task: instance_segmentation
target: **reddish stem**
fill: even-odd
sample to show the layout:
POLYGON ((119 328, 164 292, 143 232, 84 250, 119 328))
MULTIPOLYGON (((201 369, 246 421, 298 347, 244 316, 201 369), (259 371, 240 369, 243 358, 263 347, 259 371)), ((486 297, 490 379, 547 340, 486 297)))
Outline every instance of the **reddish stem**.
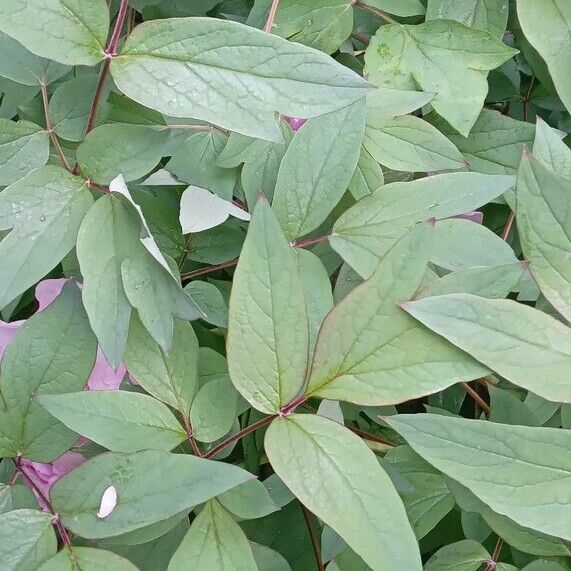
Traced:
POLYGON ((367 11, 375 15, 389 23, 398 25, 399 23, 388 15, 387 13, 372 6, 367 5, 360 0, 353 1, 353 5, 365 11, 367 11))
POLYGON ((322 558, 319 539, 316 532, 315 527, 311 519, 311 512, 300 502, 299 504, 309 533, 313 551, 316 564, 318 571, 324 571, 325 569, 322 558))
POLYGON ((192 427, 189 420, 186 416, 183 416, 183 420, 185 428, 185 430, 194 453, 196 456, 201 457, 203 456, 202 452, 198 446, 197 442, 193 435, 192 427))
POLYGON ((307 399, 307 395, 301 395, 293 400, 282 408, 280 411, 280 416, 287 416, 295 411, 296 408, 305 403, 307 399))
POLYGON ((264 32, 271 33, 273 28, 275 19, 279 5, 279 0, 272 0, 272 2, 267 20, 264 27, 264 32))
POLYGON ((514 223, 515 219, 516 216, 514 211, 511 211, 508 220, 504 229, 502 233, 501 238, 505 241, 507 241, 514 223))
POLYGON ((271 423, 275 419, 277 415, 265 417, 241 430, 235 434, 229 437, 204 454, 203 457, 207 459, 211 458, 229 445, 241 439, 248 434, 271 423))
POLYGON ((394 447, 397 445, 393 442, 378 435, 375 435, 354 427, 347 426, 352 432, 364 439, 394 447))
POLYGON ((476 403, 488 414, 489 414, 491 410, 490 407, 474 389, 466 382, 462 382, 461 385, 467 394, 471 396, 476 403))
POLYGON ((292 245, 297 248, 305 248, 320 243, 325 242, 329 239, 329 235, 324 235, 326 236, 321 236, 298 241, 294 241, 292 245))
POLYGON ((63 152, 63 150, 55 133, 49 110, 49 104, 47 87, 44 83, 40 84, 46 125, 46 130, 48 133, 60 160, 63 166, 71 173, 72 170, 63 152))
POLYGON ((497 567, 497 563, 504 543, 502 538, 499 536, 492 556, 492 559, 487 561, 487 565, 486 566, 485 571, 494 571, 497 567))

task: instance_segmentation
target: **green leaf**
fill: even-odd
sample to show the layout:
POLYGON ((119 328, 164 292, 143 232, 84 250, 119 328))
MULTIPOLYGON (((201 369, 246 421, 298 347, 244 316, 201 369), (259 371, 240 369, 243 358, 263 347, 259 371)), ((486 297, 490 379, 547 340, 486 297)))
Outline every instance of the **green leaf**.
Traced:
POLYGON ((462 352, 425 330, 400 311, 396 304, 399 300, 410 299, 422 283, 432 246, 432 226, 424 223, 406 235, 383 257, 372 277, 347 295, 326 317, 319 334, 310 373, 307 394, 333 400, 345 400, 359 404, 376 406, 399 403, 433 393, 461 380, 477 378, 486 374, 486 369, 462 352))
POLYGON ((227 349, 229 370, 232 381, 237 389, 252 406, 267 414, 275 413, 297 396, 303 386, 308 360, 308 322, 303 285, 298 268, 296 254, 285 238, 266 200, 262 197, 258 202, 250 223, 247 236, 235 274, 230 301, 227 349))
MULTIPOLYGON (((49 111, 55 133, 64 139, 72 141, 82 141, 85 136, 86 128, 92 105, 92 98, 99 78, 94 74, 90 76, 76 77, 59 85, 51 97, 49 103, 49 111)), ((102 95, 96 119, 96 126, 102 124, 108 116, 108 105, 106 100, 107 92, 112 88, 109 84, 102 95)), ((126 148, 121 145, 116 147, 116 152, 124 152, 126 148)), ((116 141, 111 141, 112 145, 117 145, 116 141)))
POLYGON ((364 132, 366 112, 365 101, 361 100, 343 109, 309 120, 294 136, 284 156, 279 169, 272 207, 282 227, 287 238, 291 240, 307 234, 319 226, 339 201, 347 189, 358 161, 364 132))
POLYGON ((280 509, 271 497, 263 484, 258 480, 250 480, 218 496, 218 501, 230 512, 237 517, 244 519, 255 519, 263 517, 280 509))
POLYGON ((192 280, 184 289, 191 297, 204 314, 203 320, 211 324, 222 328, 227 329, 228 325, 228 308, 220 290, 213 284, 209 282, 197 280, 192 280))
POLYGON ((0 514, 7 513, 17 509, 29 508, 32 509, 37 509, 37 501, 31 489, 22 484, 0 484, 0 514))
POLYGON ((201 442, 213 442, 221 438, 230 431, 235 422, 237 409, 237 393, 228 377, 224 377, 212 380, 200 388, 193 401, 190 413, 190 420, 194 436, 201 442))
POLYGON ((216 501, 209 501, 192 523, 190 529, 182 541, 181 545, 175 553, 168 567, 169 571, 184 571, 188 569, 190 563, 198 569, 215 569, 219 571, 257 571, 258 568, 254 560, 253 553, 246 536, 239 526, 216 501))
POLYGON ((281 554, 276 551, 258 543, 250 542, 250 546, 252 550, 254 557, 256 563, 259 571, 291 571, 291 568, 288 562, 281 554))
POLYGON ((72 531, 87 539, 109 537, 137 529, 162 520, 210 499, 246 481, 252 477, 248 472, 230 464, 225 464, 188 455, 177 455, 160 451, 144 451, 131 454, 111 453, 102 454, 88 461, 57 481, 51 489, 50 496, 53 508, 61 515, 63 524, 72 531), (117 493, 117 505, 110 515, 103 519, 97 517, 103 493, 108 486, 114 486, 117 493))
POLYGON ((138 568, 126 559, 110 551, 88 547, 75 547, 61 550, 58 554, 42 564, 37 571, 75 571, 79 569, 82 571, 99 571, 104 568, 107 571, 138 571, 138 568))
POLYGON ((436 94, 432 93, 427 93, 420 91, 400 89, 391 87, 379 86, 375 91, 368 93, 366 98, 367 110, 367 121, 373 123, 406 115, 430 103, 436 94))
POLYGON ((443 268, 450 270, 459 270, 477 266, 490 266, 504 264, 512 264, 518 261, 512 248, 496 234, 484 226, 465 219, 448 219, 437 222, 435 229, 435 243, 433 253, 430 261, 443 268))
POLYGON ((362 146, 358 162, 348 187, 349 191, 356 201, 372 193, 384 184, 384 178, 381 166, 373 158, 366 149, 362 146))
POLYGON ((401 306, 412 316, 510 381, 547 399, 558 402, 571 402, 571 393, 566 380, 571 372, 571 330, 551 316, 528 306, 509 300, 492 300, 468 294, 450 294, 406 303, 401 306))
POLYGON ((562 132, 552 128, 544 121, 538 116, 535 135, 535 139, 533 145, 533 156, 540 161, 551 170, 560 176, 567 179, 571 179, 571 150, 562 139, 562 132))
POLYGON ((96 353, 96 342, 81 302, 81 295, 75 283, 68 283, 57 298, 45 309, 27 320, 7 347, 3 356, 0 380, 0 388, 5 411, 0 413, 1 434, 9 439, 10 445, 4 456, 22 455, 31 460, 46 462, 53 460, 70 448, 77 436, 44 410, 34 397, 38 394, 56 394, 82 390, 94 365, 96 353))
POLYGON ((112 61, 111 71, 118 88, 134 100, 172 116, 191 117, 211 122, 241 134, 269 140, 280 140, 280 130, 274 118, 275 110, 289 116, 311 117, 343 108, 364 96, 369 88, 368 84, 353 72, 322 53, 235 22, 203 18, 155 20, 139 27, 130 35, 119 56, 112 61), (237 50, 227 50, 232 46, 242 46, 237 50), (262 65, 264 73, 254 73, 262 65))
POLYGON ((330 279, 324 266, 319 257, 308 250, 298 249, 296 252, 299 271, 303 285, 308 319, 309 331, 309 354, 312 356, 318 334, 324 319, 334 305, 330 279))
POLYGON ((182 144, 178 146, 170 161, 166 164, 166 169, 179 179, 193 185, 212 191, 225 200, 231 200, 238 173, 236 168, 221 168, 217 162, 223 151, 228 140, 228 136, 216 130, 196 133, 186 139, 182 144))
POLYGON ((571 110, 571 78, 568 72, 568 65, 571 54, 571 6, 564 0, 545 0, 539 3, 532 0, 519 0, 517 4, 517 15, 524 34, 531 44, 539 53, 547 65, 552 79, 560 98, 567 110, 571 110))
POLYGON ((69 65, 94 65, 104 59, 104 49, 109 27, 109 11, 105 0, 93 0, 87 3, 80 0, 5 0, 0 7, 0 30, 14 38, 33 53, 69 65))
POLYGON ((0 118, 0 185, 8 185, 20 179, 31 171, 46 164, 49 157, 49 134, 36 124, 21 120, 16 122, 0 118))
POLYGON ((423 171, 421 172, 461 169, 464 165, 464 159, 455 145, 430 124, 415 116, 407 115, 383 120, 368 119, 365 133, 364 146, 374 159, 390 169, 404 171, 423 171))
POLYGON ((133 255, 139 243, 140 233, 140 223, 124 199, 114 194, 108 194, 96 201, 84 217, 77 239, 77 254, 83 278, 83 302, 90 319, 90 324, 109 363, 113 366, 119 365, 127 340, 131 306, 122 286, 121 266, 123 261, 133 255))
POLYGON ((482 109, 488 88, 485 74, 518 53, 487 32, 470 28, 452 20, 433 20, 419 25, 382 25, 371 40, 365 54, 366 71, 371 82, 380 86, 414 90, 417 85, 424 91, 437 94, 431 102, 435 111, 450 123, 452 127, 466 137, 482 109))
POLYGON ((170 410, 163 404, 150 396, 124 391, 84 391, 75 393, 55 395, 42 395, 38 401, 54 416, 71 429, 114 452, 135 452, 145 449, 169 451, 186 439, 186 433, 170 410))
POLYGON ((2 277, 0 289, 0 308, 5 306, 53 269, 74 246, 81 221, 93 201, 92 197, 83 180, 56 166, 46 166, 34 171, 5 189, 0 194, 0 231, 11 231, 0 241, 0 273, 2 277))
POLYGON ((353 15, 352 4, 346 0, 281 0, 273 31, 277 34, 292 41, 301 43, 330 54, 336 51, 351 34, 353 27, 353 15))
POLYGON ((535 128, 532 124, 517 120, 493 110, 483 109, 471 130, 469 136, 460 135, 441 118, 434 114, 429 115, 429 119, 461 152, 471 171, 489 174, 516 174, 521 158, 524 145, 531 145, 534 139, 535 128))
POLYGON ((567 484, 571 468, 569 461, 570 441, 565 430, 557 429, 503 425, 483 421, 424 414, 420 415, 401 415, 384 418, 386 422, 406 439, 415 451, 437 468, 470 489, 474 494, 496 512, 507 516, 521 525, 565 539, 571 537, 569 496, 571 492, 567 484))
POLYGON ((511 391, 505 390, 491 385, 487 388, 490 396, 490 406, 491 410, 488 419, 492 422, 525 426, 540 426, 529 407, 515 394, 511 391))
POLYGON ((457 21, 467 26, 487 31, 496 37, 501 38, 506 29, 508 19, 509 5, 509 0, 428 0, 426 15, 426 21, 438 18, 457 21))
POLYGON ((135 125, 118 123, 102 125, 91 131, 77 149, 77 159, 84 175, 101 184, 108 184, 121 173, 126 181, 132 181, 140 178, 151 171, 161 159, 168 136, 168 131, 144 125, 135 125))
POLYGON ((467 539, 446 545, 437 551, 427 562, 424 568, 425 571, 478 571, 485 562, 491 558, 487 551, 481 544, 473 540, 467 539))
POLYGON ((503 299, 514 289, 527 270, 527 263, 517 262, 497 266, 479 267, 469 268, 450 273, 424 287, 417 293, 416 298, 435 296, 454 293, 467 293, 489 298, 496 298, 503 299))
POLYGON ((0 76, 5 77, 20 84, 32 86, 38 86, 42 84, 48 85, 60 78, 69 72, 70 68, 52 60, 39 57, 31 53, 18 42, 0 31, 0 51, 3 57, 0 62, 0 76))
POLYGON ((389 479, 380 466, 376 458, 360 438, 333 421, 316 415, 294 415, 274 420, 265 434, 265 449, 271 464, 277 474, 305 506, 326 524, 334 529, 363 559, 374 571, 420 570, 422 566, 415 537, 409 525, 402 503, 389 479))
POLYGON ((54 555, 57 550, 57 540, 52 524, 52 515, 32 509, 21 509, 0 515, 0 555, 3 571, 35 571, 41 563, 54 555))
POLYGON ((129 334, 124 356, 124 361, 129 371, 147 392, 179 411, 188 418, 191 406, 197 387, 198 365, 198 341, 191 325, 184 321, 175 318, 172 344, 170 353, 166 353, 151 336, 137 318, 132 318, 129 329, 129 334))
POLYGON ((571 317, 571 260, 568 254, 571 249, 571 219, 569 215, 571 204, 571 179, 565 179, 546 167, 527 153, 522 159, 516 189, 518 230, 524 255, 530 262, 530 269, 542 292, 556 309, 569 320, 571 317))
POLYGON ((437 175, 409 182, 397 182, 386 185, 376 192, 360 200, 337 219, 329 240, 332 247, 363 277, 367 278, 372 274, 384 253, 403 235, 417 223, 433 218, 440 219, 447 218, 480 207, 509 189, 516 182, 513 176, 486 175, 475 173, 461 172, 437 175))
POLYGON ((404 17, 422 15, 425 13, 425 8, 421 0, 367 0, 366 4, 386 11, 391 14, 404 17))

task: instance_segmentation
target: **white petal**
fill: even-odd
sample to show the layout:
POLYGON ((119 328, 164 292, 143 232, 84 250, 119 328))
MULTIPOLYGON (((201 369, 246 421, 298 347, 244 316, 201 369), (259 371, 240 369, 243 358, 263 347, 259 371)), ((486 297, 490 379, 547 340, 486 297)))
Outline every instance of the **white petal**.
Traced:
POLYGON ((182 228, 183 234, 195 233, 216 227, 226 221, 229 215, 229 207, 231 203, 222 199, 216 195, 205 189, 195 186, 189 186, 184 192, 181 198, 180 211, 180 223, 182 228))
POLYGON ((116 490, 114 486, 109 486, 104 492, 101 501, 100 507, 97 513, 97 517, 102 519, 108 517, 112 513, 116 506, 117 502, 117 494, 116 490))

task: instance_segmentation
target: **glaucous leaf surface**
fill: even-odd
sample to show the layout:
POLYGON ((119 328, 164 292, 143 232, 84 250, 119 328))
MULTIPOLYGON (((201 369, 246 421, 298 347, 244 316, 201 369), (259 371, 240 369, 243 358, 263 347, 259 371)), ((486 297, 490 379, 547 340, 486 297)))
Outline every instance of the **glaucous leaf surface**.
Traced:
POLYGON ((464 485, 495 511, 509 517, 521 525, 568 540, 571 534, 569 512, 570 508, 568 479, 571 468, 569 450, 570 442, 566 430, 504 425, 482 421, 423 414, 419 415, 400 415, 385 418, 386 422, 401 434, 418 454, 444 473, 464 485))
POLYGON ((517 4, 517 13, 520 24, 526 37, 546 63, 560 98, 566 108, 571 110, 571 78, 568 72, 568 55, 571 48, 571 6, 564 0, 544 0, 537 2, 530 0, 519 0, 517 4), (541 20, 541 27, 537 24, 541 20))
POLYGON ((546 167, 527 152, 523 157, 518 174, 518 180, 516 188, 517 208, 517 222, 523 253, 530 262, 530 269, 542 292, 561 314, 571 320, 571 260, 569 256, 571 249, 571 179, 564 178, 546 167))
POLYGON ((539 117, 537 119, 535 138, 533 144, 533 156, 541 162, 551 170, 555 172, 560 176, 567 179, 571 179, 571 150, 563 140, 564 133, 551 127, 539 117))
POLYGON ((359 438, 335 422, 316 415, 296 415, 274 420, 266 432, 265 449, 271 464, 277 474, 307 508, 338 533, 363 559, 375 571, 408 569, 419 571, 422 567, 414 535, 410 527, 401 501, 389 478, 383 471, 374 455, 359 438))
POLYGON ((494 69, 515 55, 515 51, 484 31, 473 29, 451 20, 432 20, 423 24, 412 26, 382 25, 370 42, 365 55, 366 71, 372 84, 414 90, 417 85, 424 91, 437 94, 431 102, 435 111, 463 136, 468 135, 482 109, 487 91, 486 72, 494 69))
POLYGON ((240 527, 215 499, 206 503, 203 509, 192 523, 190 528, 168 566, 169 571, 182 571, 188 569, 189 562, 201 569, 214 569, 222 571, 256 571, 258 567, 255 562, 251 547, 246 536, 240 527))
POLYGON ((185 431, 167 406, 150 396, 124 391, 80 391, 80 392, 56 395, 42 395, 38 400, 45 409, 71 429, 114 452, 134 452, 147 449, 169 451, 187 438, 185 431))
POLYGON ((379 164, 364 147, 362 147, 357 164, 348 188, 354 199, 358 200, 372 193, 384 184, 384 177, 382 169, 379 164))
POLYGON ((111 452, 96 456, 59 480, 51 489, 50 496, 52 505, 62 517, 62 522, 72 531, 86 538, 105 538, 134 530, 167 518, 181 511, 206 501, 246 481, 252 477, 249 473, 235 466, 187 455, 177 455, 166 452, 149 450, 130 454, 111 452), (102 495, 107 486, 115 486, 117 493, 117 505, 111 514, 103 519, 97 517, 102 495))
POLYGON ((417 223, 434 218, 438 219, 447 218, 479 207, 506 191, 515 184, 515 178, 511 176, 496 176, 473 173, 461 172, 443 174, 420 179, 407 183, 397 182, 386 185, 376 192, 360 200, 337 219, 333 227, 333 231, 329 239, 331 246, 364 278, 370 277, 384 253, 403 235, 417 223))
POLYGON ((252 406, 267 414, 276 413, 298 395, 303 386, 308 362, 309 333, 304 292, 295 252, 286 239, 266 199, 262 197, 257 202, 235 274, 230 300, 227 348, 229 371, 234 386, 252 406))
POLYGON ((69 65, 94 65, 104 59, 104 49, 109 26, 109 10, 105 0, 93 0, 87 3, 80 0, 6 0, 0 7, 0 30, 18 41, 33 53, 69 65))
POLYGON ((3 408, 0 412, 0 440, 3 456, 21 456, 44 463, 55 459, 71 447, 78 436, 53 417, 40 405, 35 397, 40 394, 58 394, 74 391, 81 391, 85 385, 95 362, 96 350, 96 340, 89 326, 87 316, 81 302, 81 295, 76 284, 70 282, 64 286, 61 294, 47 308, 30 318, 17 333, 6 349, 2 359, 0 386, 3 408))
POLYGON ((0 285, 0 308, 5 306, 52 270, 75 245, 80 225, 93 200, 84 180, 69 173, 60 167, 49 165, 33 171, 8 187, 0 193, 0 230, 7 233, 0 243, 0 274, 2 278, 0 285))
POLYGON ((571 372, 571 331, 565 325, 543 312, 511 300, 488 299, 469 294, 458 293, 438 296, 400 304, 402 308, 422 323, 510 381, 547 399, 558 402, 571 402, 571 392, 566 380, 571 372))
POLYGON ((263 483, 258 480, 250 480, 218 496, 218 501, 231 513, 235 516, 242 519, 256 519, 270 514, 280 509, 271 497, 263 483))
POLYGON ((2 560, 2 567, 7 571, 34 571, 43 562, 55 555, 57 548, 57 541, 51 519, 53 515, 33 509, 22 509, 8 512, 0 515, 0 556, 2 560))
POLYGON ((295 134, 285 153, 278 172, 272 207, 287 239, 291 240, 307 234, 318 227, 337 204, 347 189, 358 160, 365 127, 366 107, 363 99, 345 108, 310 120, 295 134))
POLYGON ((343 400, 364 405, 380 405, 395 404, 435 392, 463 379, 476 378, 486 374, 486 369, 467 355, 417 325, 398 308, 397 303, 401 300, 410 299, 421 285, 432 250, 433 228, 431 224, 422 224, 408 233, 385 254, 372 277, 350 292, 327 316, 319 333, 306 391, 308 395, 337 400, 343 400))
POLYGON ((114 80, 121 91, 138 102, 172 116, 192 117, 210 122, 243 134, 267 140, 281 140, 281 133, 273 115, 277 111, 289 116, 312 117, 342 108, 365 96, 370 86, 356 74, 320 52, 235 22, 205 18, 155 20, 138 27, 125 43, 119 57, 112 60, 111 69, 114 80))
POLYGON ((90 547, 80 547, 74 546, 72 550, 66 549, 60 551, 57 555, 46 561, 38 568, 38 571, 74 571, 79 568, 83 571, 96 571, 103 568, 107 571, 136 571, 139 569, 127 559, 109 551, 90 547))
POLYGON ((25 121, 16 122, 0 118, 0 185, 8 185, 20 179, 36 168, 43 166, 49 160, 49 134, 36 124, 25 121))
POLYGON ((473 540, 467 539, 447 545, 440 549, 429 559, 424 567, 425 571, 442 571, 454 569, 454 571, 476 571, 491 558, 487 551, 481 544, 473 540))

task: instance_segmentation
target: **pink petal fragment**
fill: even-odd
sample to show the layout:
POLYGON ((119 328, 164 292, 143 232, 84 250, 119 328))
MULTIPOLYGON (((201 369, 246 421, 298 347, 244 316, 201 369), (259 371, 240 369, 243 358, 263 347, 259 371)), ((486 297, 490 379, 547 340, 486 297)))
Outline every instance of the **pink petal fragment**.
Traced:
POLYGON ((110 486, 106 488, 103 494, 99 510, 96 514, 98 518, 103 519, 107 517, 112 513, 116 506, 117 502, 117 494, 116 490, 114 486, 110 486))
POLYGON ((41 281, 36 287, 35 294, 39 305, 38 312, 46 308, 53 300, 59 296, 67 280, 67 279, 62 278, 60 279, 49 279, 41 281))
POLYGON ((301 118, 289 117, 285 116, 285 119, 287 123, 291 126, 294 131, 298 131, 304 124, 307 120, 308 119, 301 118))
POLYGON ((464 219, 469 220, 473 222, 478 224, 482 224, 483 220, 483 213, 478 211, 470 211, 455 216, 452 218, 464 219))
POLYGON ((87 382, 87 389, 99 391, 102 390, 117 390, 120 386, 123 379, 126 373, 126 369, 123 363, 120 364, 116 371, 108 363, 103 353, 98 347, 96 361, 94 367, 87 382))
POLYGON ((0 320, 0 359, 4 352, 4 351, 14 335, 18 330, 24 323, 24 321, 17 321, 9 323, 0 320))

